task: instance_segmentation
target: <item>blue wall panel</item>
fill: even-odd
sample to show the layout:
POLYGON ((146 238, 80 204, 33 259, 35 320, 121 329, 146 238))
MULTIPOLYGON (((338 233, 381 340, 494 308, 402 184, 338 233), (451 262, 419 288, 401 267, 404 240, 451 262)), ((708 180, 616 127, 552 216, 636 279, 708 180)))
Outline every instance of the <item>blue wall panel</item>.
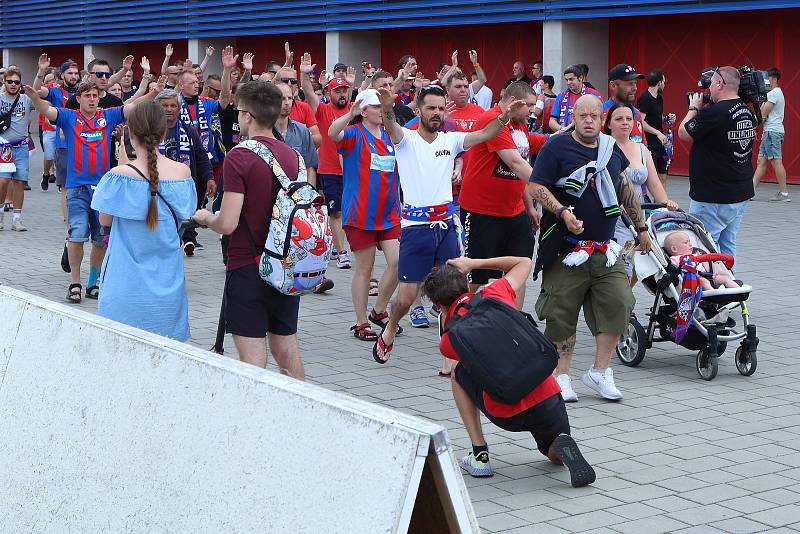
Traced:
POLYGON ((43 0, 0 0, 0 46, 6 47, 218 37, 340 30, 397 28, 568 19, 747 10, 800 7, 800 0, 564 0, 547 1, 481 0, 472 3, 461 0, 340 0, 327 2, 316 0, 115 0, 63 0, 57 4, 43 0))

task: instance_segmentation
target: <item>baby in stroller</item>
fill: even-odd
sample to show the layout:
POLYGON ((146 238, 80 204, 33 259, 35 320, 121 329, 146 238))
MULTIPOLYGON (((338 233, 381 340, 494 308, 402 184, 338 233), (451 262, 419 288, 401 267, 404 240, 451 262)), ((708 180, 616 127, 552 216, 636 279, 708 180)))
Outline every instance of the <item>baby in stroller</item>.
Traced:
MULTIPOLYGON (((708 262, 701 262, 696 267, 698 272, 703 273, 713 273, 712 281, 703 276, 699 277, 700 283, 703 290, 710 290, 716 287, 737 288, 741 286, 734 280, 724 263, 720 261, 713 261, 709 267, 708 262)), ((694 249, 689 236, 686 232, 680 231, 673 231, 664 238, 663 247, 670 256, 672 263, 679 266, 682 257, 687 256, 703 252, 694 249)))

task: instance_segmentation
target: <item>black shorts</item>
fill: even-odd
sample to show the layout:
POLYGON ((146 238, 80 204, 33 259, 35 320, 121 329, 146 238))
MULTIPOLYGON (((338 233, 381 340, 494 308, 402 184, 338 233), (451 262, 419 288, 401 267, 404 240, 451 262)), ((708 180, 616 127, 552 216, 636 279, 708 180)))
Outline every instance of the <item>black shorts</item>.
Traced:
POLYGON ((543 455, 547 455, 550 447, 557 436, 561 434, 570 434, 569 420, 564 402, 560 393, 552 396, 520 413, 510 418, 494 417, 486 412, 483 400, 483 388, 473 380, 470 374, 464 368, 460 362, 455 369, 455 378, 482 413, 494 424, 504 430, 514 432, 530 432, 536 442, 538 449, 543 455))
POLYGON ((323 193, 329 214, 331 215, 342 212, 343 179, 342 175, 319 174, 317 178, 323 193))
MULTIPOLYGON (((528 214, 524 211, 513 217, 497 217, 470 212, 461 207, 460 214, 464 233, 465 249, 465 255, 470 258, 483 259, 506 256, 524 257, 532 258, 535 245, 535 237, 528 214)), ((502 273, 498 271, 480 269, 471 271, 468 277, 471 284, 485 285, 491 279, 498 279, 502 277, 502 273)))
POLYGON ((226 332, 236 335, 254 338, 264 338, 267 332, 278 335, 291 335, 297 333, 297 327, 300 296, 286 296, 264 282, 258 273, 258 267, 254 264, 226 272, 225 301, 225 310, 226 332))
POLYGON ((656 140, 656 146, 647 145, 649 149, 654 162, 657 174, 667 174, 667 158, 666 151, 664 147, 661 143, 656 140))
POLYGON ((55 155, 55 161, 56 185, 60 188, 65 186, 67 171, 67 153, 66 149, 56 148, 55 155))

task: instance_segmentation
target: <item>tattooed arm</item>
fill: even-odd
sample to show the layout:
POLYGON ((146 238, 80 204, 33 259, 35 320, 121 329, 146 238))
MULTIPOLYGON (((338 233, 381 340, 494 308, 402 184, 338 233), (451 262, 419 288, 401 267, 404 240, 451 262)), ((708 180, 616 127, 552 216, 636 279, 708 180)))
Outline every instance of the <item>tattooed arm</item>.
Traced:
MULTIPOLYGON (((531 188, 532 199, 542 205, 544 209, 552 213, 557 214, 560 209, 563 208, 562 204, 557 200, 546 186, 534 182, 530 182, 527 187, 531 188)), ((578 236, 583 230, 583 222, 577 219, 570 209, 561 210, 560 217, 564 222, 570 232, 578 236)))
POLYGON ((393 109, 394 105, 394 94, 384 88, 378 89, 384 127, 389 135, 392 143, 396 144, 401 142, 404 136, 403 129, 396 121, 395 114, 393 109))
POLYGON ((618 191, 618 198, 622 208, 629 217, 635 228, 639 238, 639 249, 643 253, 649 252, 651 247, 651 243, 646 224, 644 220, 640 203, 637 193, 625 174, 623 172, 618 191))

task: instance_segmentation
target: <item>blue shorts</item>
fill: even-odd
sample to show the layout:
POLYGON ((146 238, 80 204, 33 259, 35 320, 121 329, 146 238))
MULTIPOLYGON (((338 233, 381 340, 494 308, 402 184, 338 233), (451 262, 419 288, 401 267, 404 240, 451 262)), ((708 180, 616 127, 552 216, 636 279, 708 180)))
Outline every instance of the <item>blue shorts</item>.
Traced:
POLYGON ((319 174, 317 178, 325 199, 329 214, 333 215, 342 211, 343 178, 341 175, 319 174))
POLYGON ((0 179, 11 179, 26 182, 28 181, 29 173, 29 151, 27 143, 11 148, 16 169, 13 173, 4 172, 0 173, 0 179))
POLYGON ((48 161, 55 160, 56 138, 57 131, 42 131, 42 145, 44 156, 44 160, 48 161))
POLYGON ((67 217, 69 230, 68 241, 84 243, 91 240, 96 246, 103 246, 103 240, 100 234, 101 228, 99 220, 98 212, 91 208, 91 203, 93 192, 93 186, 81 186, 66 189, 66 195, 67 217))
POLYGON ((759 148, 759 156, 768 160, 782 160, 782 146, 784 139, 784 134, 782 133, 769 131, 764 131, 761 144, 759 148))
POLYGON ((423 224, 405 227, 401 229, 398 270, 398 278, 401 283, 422 283, 434 266, 444 264, 447 260, 461 256, 461 254, 456 224, 451 220, 432 224, 423 224))

